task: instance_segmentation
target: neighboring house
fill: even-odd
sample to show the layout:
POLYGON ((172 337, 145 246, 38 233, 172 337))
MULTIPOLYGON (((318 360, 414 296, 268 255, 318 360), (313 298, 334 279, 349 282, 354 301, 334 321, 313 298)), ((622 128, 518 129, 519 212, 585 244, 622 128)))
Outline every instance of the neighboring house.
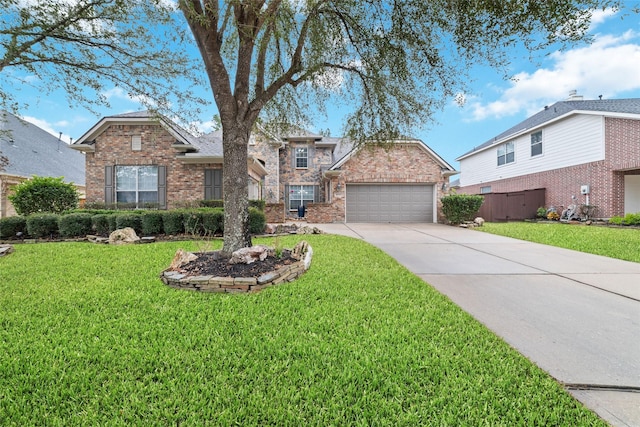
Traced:
POLYGON ((0 218, 16 215, 15 209, 8 198, 14 186, 34 176, 45 177, 63 177, 65 182, 74 184, 79 192, 80 200, 84 200, 85 182, 85 160, 83 155, 69 148, 67 144, 42 129, 7 112, 0 111, 0 159, 4 157, 8 160, 7 164, 0 162, 0 218))
MULTIPOLYGON (((559 210, 572 204, 593 206, 592 216, 603 218, 634 212, 640 212, 640 99, 598 100, 584 100, 573 92, 568 100, 555 103, 456 159, 460 162, 460 192, 471 194, 488 194, 505 193, 512 196, 511 200, 518 203, 526 198, 526 192, 536 190, 543 191, 544 207, 556 206, 559 210)), ((534 215, 538 206, 530 205, 526 210, 534 215)))
MULTIPOLYGON (((390 143, 387 148, 359 148, 343 139, 326 137, 303 131, 294 131, 285 136, 273 136, 261 128, 251 135, 247 170, 250 198, 265 200, 278 217, 296 216, 300 205, 304 206, 310 222, 435 222, 438 218, 437 205, 449 176, 457 172, 421 141, 407 139, 390 143)), ((222 136, 220 130, 197 138, 165 118, 152 116, 148 111, 105 117, 73 144, 73 148, 86 152, 87 188, 87 203, 135 203, 141 207, 154 202, 162 208, 169 208, 200 200, 222 198, 222 136)))

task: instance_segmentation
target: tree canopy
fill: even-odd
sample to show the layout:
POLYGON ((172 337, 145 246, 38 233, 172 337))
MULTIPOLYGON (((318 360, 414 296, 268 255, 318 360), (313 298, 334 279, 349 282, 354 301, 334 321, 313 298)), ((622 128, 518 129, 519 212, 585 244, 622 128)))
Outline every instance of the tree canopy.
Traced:
POLYGON ((502 0, 406 0, 400 1, 356 0, 180 0, 179 4, 197 43, 218 109, 223 132, 224 161, 225 241, 223 250, 228 252, 249 244, 247 217, 246 155, 250 131, 260 117, 268 123, 304 125, 314 113, 322 110, 331 97, 350 106, 351 113, 345 119, 345 134, 356 141, 371 140, 380 141, 411 133, 414 128, 429 122, 443 103, 465 88, 468 72, 474 64, 488 64, 506 72, 512 47, 523 46, 531 52, 555 44, 561 46, 586 39, 591 16, 597 8, 620 8, 620 1, 598 0, 502 0))
POLYGON ((28 86, 37 88, 44 94, 51 94, 58 90, 64 91, 70 105, 79 104, 90 109, 99 105, 108 105, 107 90, 116 87, 142 103, 166 111, 176 108, 175 102, 188 103, 199 100, 186 88, 177 84, 194 75, 192 58, 185 54, 184 36, 188 33, 183 23, 176 20, 174 4, 165 0, 60 0, 52 1, 0 0, 0 87, 0 108, 15 112, 25 108, 30 100, 19 96, 21 89, 28 86))

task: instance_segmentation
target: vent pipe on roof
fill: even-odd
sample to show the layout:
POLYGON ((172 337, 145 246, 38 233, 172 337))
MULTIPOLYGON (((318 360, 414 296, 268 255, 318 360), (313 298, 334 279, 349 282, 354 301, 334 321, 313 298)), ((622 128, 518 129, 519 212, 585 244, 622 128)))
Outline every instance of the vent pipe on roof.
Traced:
POLYGON ((585 98, 581 95, 578 95, 577 92, 578 91, 574 89, 569 92, 569 96, 567 99, 567 101, 580 101, 584 99, 585 98))

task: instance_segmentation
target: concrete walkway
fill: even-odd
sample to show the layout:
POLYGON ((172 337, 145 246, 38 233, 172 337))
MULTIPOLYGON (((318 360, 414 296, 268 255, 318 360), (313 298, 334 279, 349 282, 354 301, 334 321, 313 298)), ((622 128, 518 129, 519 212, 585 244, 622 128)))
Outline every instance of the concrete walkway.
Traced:
POLYGON ((362 239, 382 249, 450 299, 563 384, 572 395, 614 426, 640 426, 640 263, 633 263, 497 236, 482 232, 437 224, 310 224, 328 233, 340 234, 362 239))

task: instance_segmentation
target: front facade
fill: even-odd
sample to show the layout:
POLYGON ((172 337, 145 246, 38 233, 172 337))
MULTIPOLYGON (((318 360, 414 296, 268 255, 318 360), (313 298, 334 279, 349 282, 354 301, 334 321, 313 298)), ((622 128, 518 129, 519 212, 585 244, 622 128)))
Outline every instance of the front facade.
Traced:
POLYGON ((603 218, 634 212, 640 212, 640 99, 608 100, 583 100, 575 95, 572 99, 554 104, 457 159, 460 163, 460 192, 471 194, 513 193, 545 189, 545 207, 555 206, 560 209, 573 204, 590 206, 592 210, 591 216, 603 218))
POLYGON ((74 184, 79 195, 80 201, 83 202, 85 195, 85 161, 82 154, 70 149, 68 145, 59 139, 42 129, 7 112, 0 111, 0 218, 16 215, 16 211, 8 198, 15 186, 35 176, 46 177, 63 178, 64 182, 74 184))
MULTIPOLYGON (((290 132, 287 136, 277 137, 259 129, 250 137, 247 171, 250 199, 261 199, 276 207, 278 218, 297 217, 299 209, 303 205, 309 222, 436 222, 438 218, 438 204, 449 176, 457 172, 421 141, 407 139, 391 143, 385 148, 361 148, 343 139, 311 134, 305 131, 290 132)), ((142 208, 147 207, 171 208, 206 199, 222 199, 222 140, 220 131, 196 138, 166 119, 141 112, 104 118, 73 144, 73 148, 86 152, 87 203, 126 204, 142 208)))

